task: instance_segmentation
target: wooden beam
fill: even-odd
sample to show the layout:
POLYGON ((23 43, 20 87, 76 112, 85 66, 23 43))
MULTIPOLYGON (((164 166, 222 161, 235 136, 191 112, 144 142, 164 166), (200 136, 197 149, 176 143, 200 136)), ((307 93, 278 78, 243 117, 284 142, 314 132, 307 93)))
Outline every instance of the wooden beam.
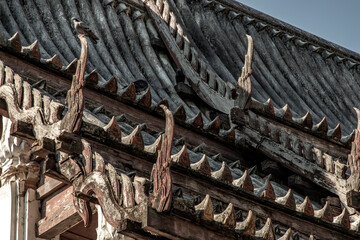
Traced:
POLYGON ((196 224, 192 221, 176 215, 171 213, 169 214, 165 214, 157 213, 153 208, 148 208, 148 212, 146 217, 143 222, 142 227, 144 230, 163 237, 170 239, 196 239, 200 240, 205 239, 235 239, 235 232, 228 229, 224 229, 218 228, 208 228, 204 225, 200 225, 196 224))
POLYGON ((36 191, 37 198, 38 200, 42 200, 66 185, 66 184, 53 178, 47 177, 44 184, 39 187, 36 191))
POLYGON ((73 201, 73 186, 68 187, 64 188, 57 193, 45 199, 42 204, 42 219, 38 221, 37 226, 37 232, 39 238, 52 238, 58 235, 77 224, 82 220, 80 216, 77 212, 74 206, 73 201))

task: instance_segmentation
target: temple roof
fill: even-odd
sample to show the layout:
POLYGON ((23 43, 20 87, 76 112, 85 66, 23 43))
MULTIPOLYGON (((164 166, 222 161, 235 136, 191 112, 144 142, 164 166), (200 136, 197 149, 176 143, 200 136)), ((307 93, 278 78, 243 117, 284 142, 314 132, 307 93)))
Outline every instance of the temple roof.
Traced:
MULTIPOLYGON (((59 122, 65 113, 65 91, 59 87, 66 87, 77 66, 76 57, 80 55, 80 43, 70 19, 76 17, 86 22, 100 39, 96 45, 89 42, 88 63, 86 69, 85 108, 79 137, 90 139, 101 150, 105 146, 139 156, 141 164, 124 166, 116 156, 108 160, 118 169, 132 168, 140 172, 154 160, 161 140, 162 122, 158 117, 164 115, 161 108, 168 107, 173 112, 177 127, 174 136, 171 159, 174 164, 174 172, 185 173, 194 179, 235 190, 241 189, 240 194, 244 199, 249 198, 258 204, 262 203, 269 189, 276 208, 284 204, 281 199, 290 192, 294 202, 291 211, 303 218, 304 208, 297 209, 294 204, 307 205, 318 211, 323 205, 319 199, 329 196, 344 197, 346 181, 351 174, 350 168, 346 163, 354 133, 345 138, 341 132, 348 134, 355 128, 356 118, 352 108, 359 105, 356 93, 360 88, 358 81, 360 55, 305 32, 234 1, 227 0, 207 1, 153 1, 70 0, 56 1, 36 0, 24 1, 18 0, 4 1, 0 5, 0 52, 2 57, 0 79, 5 79, 2 83, 14 83, 14 96, 18 97, 18 105, 26 110, 31 107, 39 107, 47 118, 44 124, 52 124, 52 116, 59 122), (251 80, 252 100, 246 112, 236 107, 236 90, 250 43, 246 39, 246 34, 251 36, 254 44, 251 80), (296 185, 296 173, 312 182, 303 194, 289 189, 281 180, 272 178, 264 169, 273 167, 273 159, 280 177, 296 185), (313 187, 314 192, 321 189, 311 204, 307 196, 313 187), (23 65, 17 66, 14 56, 20 57, 23 65), (262 166, 262 170, 257 173, 255 165, 262 166), (115 133, 122 136, 110 136, 115 133)), ((358 237, 359 216, 353 209, 351 222, 345 228, 358 237)), ((310 222, 323 217, 312 212, 310 222)), ((61 136, 58 140, 74 137, 79 144, 78 136, 61 136)), ((337 229, 336 220, 328 226, 337 229)))
MULTIPOLYGON (((271 99, 276 107, 282 107, 287 103, 294 116, 304 116, 309 110, 316 124, 325 116, 331 129, 341 122, 343 132, 349 134, 355 126, 356 118, 352 108, 358 106, 359 100, 356 93, 359 89, 358 76, 359 54, 350 51, 305 32, 234 1, 223 1, 170 1, 171 12, 197 55, 198 65, 204 63, 215 75, 215 82, 208 82, 209 88, 221 93, 234 86, 241 72, 247 47, 245 34, 251 35, 254 41, 253 75, 252 76, 253 98, 261 102, 271 99)), ((175 87, 182 75, 177 73, 179 68, 168 53, 159 35, 159 31, 152 20, 148 17, 143 3, 138 1, 128 1, 131 5, 115 1, 63 1, 59 2, 45 1, 29 1, 23 2, 17 0, 1 3, 1 19, 0 32, 4 37, 9 38, 18 32, 23 46, 29 45, 38 40, 42 59, 49 59, 57 53, 65 67, 79 54, 79 44, 70 20, 74 16, 86 22, 100 38, 99 44, 90 45, 89 63, 87 69, 88 74, 95 69, 99 75, 99 85, 103 85, 114 76, 118 85, 118 92, 133 82, 144 80, 150 85, 153 102, 157 103, 164 99, 168 100, 170 109, 175 110, 182 104, 189 119, 202 112, 205 123, 214 119, 213 107, 204 106, 192 98, 183 97, 175 87)), ((230 113, 225 108, 223 112, 230 113)))

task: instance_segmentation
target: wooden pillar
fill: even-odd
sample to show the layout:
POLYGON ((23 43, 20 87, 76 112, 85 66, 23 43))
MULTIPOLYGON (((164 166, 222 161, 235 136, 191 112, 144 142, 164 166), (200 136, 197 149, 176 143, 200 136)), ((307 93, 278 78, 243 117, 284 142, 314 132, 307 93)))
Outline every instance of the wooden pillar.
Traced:
POLYGON ((2 125, 2 132, 0 142, 0 177, 1 181, 0 194, 0 211, 1 215, 0 220, 0 238, 6 240, 28 240, 36 239, 35 225, 40 218, 40 202, 36 198, 36 186, 39 181, 40 167, 38 163, 30 161, 30 146, 27 142, 16 137, 10 136, 11 125, 11 121, 3 116, 1 123, 2 125))

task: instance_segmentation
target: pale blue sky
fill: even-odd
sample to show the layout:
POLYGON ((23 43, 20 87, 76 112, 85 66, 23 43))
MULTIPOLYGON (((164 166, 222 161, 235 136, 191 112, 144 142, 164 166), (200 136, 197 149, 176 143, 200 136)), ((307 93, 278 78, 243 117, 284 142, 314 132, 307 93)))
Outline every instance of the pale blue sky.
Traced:
POLYGON ((304 30, 356 52, 360 54, 360 0, 276 0, 237 0, 244 4, 304 30))

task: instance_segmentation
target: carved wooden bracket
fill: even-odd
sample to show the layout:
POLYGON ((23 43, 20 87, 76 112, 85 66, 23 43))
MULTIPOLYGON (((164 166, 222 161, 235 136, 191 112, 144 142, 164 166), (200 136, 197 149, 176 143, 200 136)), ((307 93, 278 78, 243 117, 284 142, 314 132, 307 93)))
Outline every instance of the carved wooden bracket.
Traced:
POLYGON ((66 102, 68 106, 68 110, 61 122, 61 129, 70 132, 75 133, 79 132, 81 127, 84 104, 83 88, 85 87, 85 81, 84 77, 88 55, 88 45, 87 41, 85 37, 79 36, 81 44, 81 51, 80 58, 77 64, 76 72, 73 76, 71 87, 67 93, 66 102))
POLYGON ((159 212, 166 211, 170 210, 171 204, 172 194, 171 190, 172 184, 170 168, 171 164, 171 153, 172 145, 174 130, 174 120, 172 112, 164 105, 159 106, 165 111, 166 121, 165 132, 162 136, 162 141, 160 150, 158 151, 158 155, 157 160, 153 167, 151 175, 151 179, 153 182, 153 190, 151 202, 151 206, 159 212))
MULTIPOLYGON (((81 141, 82 149, 82 153, 78 155, 73 155, 63 154, 64 158, 60 162, 60 172, 71 182, 74 187, 74 204, 79 214, 82 218, 85 226, 89 226, 91 220, 90 201, 100 205, 104 216, 107 222, 119 231, 125 230, 126 226, 127 220, 141 222, 141 216, 145 213, 145 209, 148 204, 145 188, 147 180, 137 177, 132 181, 129 176, 123 173, 118 174, 117 170, 110 164, 105 164, 103 157, 98 153, 92 151, 91 146, 85 139, 80 140, 76 135, 73 135, 75 141, 81 141)), ((67 135, 67 140, 71 145, 70 135, 67 135)))
POLYGON ((360 110, 356 108, 354 108, 356 112, 358 120, 357 130, 356 128, 355 130, 355 137, 351 147, 351 152, 348 156, 348 165, 351 171, 351 175, 347 180, 347 185, 348 191, 354 190, 355 191, 360 192, 360 110))
POLYGON ((253 44, 253 40, 251 36, 250 35, 246 35, 246 36, 248 40, 248 48, 247 53, 245 57, 244 65, 242 69, 242 73, 238 80, 237 95, 236 99, 235 100, 235 106, 239 107, 241 109, 248 109, 251 101, 252 90, 251 81, 250 77, 253 71, 252 70, 252 60, 254 52, 253 44))

